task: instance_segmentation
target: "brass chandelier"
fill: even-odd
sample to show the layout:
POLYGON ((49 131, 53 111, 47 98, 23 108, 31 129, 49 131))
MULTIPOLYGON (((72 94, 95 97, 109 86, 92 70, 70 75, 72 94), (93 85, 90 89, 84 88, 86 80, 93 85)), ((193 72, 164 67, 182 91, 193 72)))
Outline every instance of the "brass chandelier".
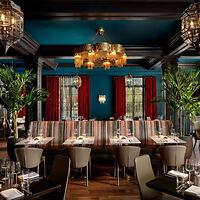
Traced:
POLYGON ((181 31, 181 35, 185 43, 192 45, 199 53, 200 35, 200 3, 198 0, 194 0, 196 1, 190 5, 184 12, 181 18, 181 27, 182 25, 181 31))
POLYGON ((0 40, 5 49, 5 53, 6 53, 9 47, 13 44, 17 42, 22 36, 22 35, 24 28, 24 15, 19 6, 16 5, 13 1, 9 0, 1 0, 0 3, 0 40))
POLYGON ((106 69, 110 69, 111 66, 120 67, 122 67, 127 64, 127 56, 125 52, 125 50, 121 44, 111 44, 105 40, 104 33, 104 29, 100 28, 102 29, 97 30, 96 34, 92 39, 90 44, 85 44, 80 46, 80 48, 75 51, 74 61, 75 65, 75 67, 87 67, 88 69, 92 69, 95 67, 103 67, 106 69), (104 41, 104 42, 93 44, 93 43, 97 38, 98 35, 102 37, 104 41))

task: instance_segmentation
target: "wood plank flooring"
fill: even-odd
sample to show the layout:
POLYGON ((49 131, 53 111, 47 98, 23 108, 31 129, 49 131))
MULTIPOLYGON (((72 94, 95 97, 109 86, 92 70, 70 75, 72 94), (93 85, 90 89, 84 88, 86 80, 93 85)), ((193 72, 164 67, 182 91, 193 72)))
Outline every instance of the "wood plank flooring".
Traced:
POLYGON ((94 167, 93 165, 93 172, 95 171, 92 176, 89 180, 89 184, 88 189, 85 185, 85 180, 78 178, 70 179, 67 192, 67 196, 66 199, 69 200, 123 200, 139 200, 140 198, 137 182, 135 177, 131 177, 130 179, 127 177, 123 178, 125 177, 120 178, 120 186, 117 186, 117 181, 116 177, 112 177, 113 167, 109 166, 99 166, 95 165, 94 167))

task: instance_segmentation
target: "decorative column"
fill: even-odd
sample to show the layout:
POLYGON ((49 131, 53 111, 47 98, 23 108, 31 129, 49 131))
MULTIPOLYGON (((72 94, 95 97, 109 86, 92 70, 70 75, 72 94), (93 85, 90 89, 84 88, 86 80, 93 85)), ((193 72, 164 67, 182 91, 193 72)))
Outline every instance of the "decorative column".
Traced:
MULTIPOLYGON (((32 70, 33 75, 34 74, 37 74, 37 79, 32 82, 32 85, 27 85, 26 90, 26 91, 30 91, 31 89, 32 86, 33 86, 36 87, 39 85, 41 86, 41 79, 40 81, 41 75, 41 71, 39 66, 38 68, 38 56, 25 56, 24 59, 25 66, 25 70, 32 70)), ((38 104, 37 102, 33 102, 31 105, 27 105, 26 108, 26 127, 25 127, 27 132, 30 122, 33 121, 37 121, 38 119, 39 114, 38 111, 38 104)))
MULTIPOLYGON (((173 69, 173 70, 175 73, 178 67, 178 57, 166 57, 161 61, 162 69, 162 75, 163 77, 167 75, 168 69, 173 69)), ((173 124, 176 131, 178 131, 178 116, 177 112, 174 112, 170 106, 166 103, 163 103, 163 119, 167 120, 171 120, 173 124)), ((165 90, 163 93, 163 97, 165 98, 169 98, 165 90)))

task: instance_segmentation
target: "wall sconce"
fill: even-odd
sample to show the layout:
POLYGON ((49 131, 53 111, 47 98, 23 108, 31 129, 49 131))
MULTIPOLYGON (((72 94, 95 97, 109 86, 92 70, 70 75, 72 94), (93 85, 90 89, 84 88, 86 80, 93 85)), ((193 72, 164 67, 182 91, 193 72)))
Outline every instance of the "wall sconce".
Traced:
POLYGON ((104 104, 106 101, 106 95, 99 95, 99 100, 100 104, 104 104))

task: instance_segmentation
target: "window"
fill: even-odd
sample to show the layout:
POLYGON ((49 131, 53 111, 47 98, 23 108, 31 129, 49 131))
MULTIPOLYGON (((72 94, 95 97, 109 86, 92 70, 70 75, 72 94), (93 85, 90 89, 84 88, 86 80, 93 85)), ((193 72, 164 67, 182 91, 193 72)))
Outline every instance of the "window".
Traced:
POLYGON ((72 86, 73 78, 73 77, 66 76, 62 76, 61 78, 60 76, 60 120, 73 120, 78 118, 78 90, 76 87, 72 86))
POLYGON ((129 118, 133 119, 135 117, 142 118, 143 116, 143 82, 143 78, 135 77, 133 77, 133 86, 129 87, 126 87, 126 117, 129 118))

